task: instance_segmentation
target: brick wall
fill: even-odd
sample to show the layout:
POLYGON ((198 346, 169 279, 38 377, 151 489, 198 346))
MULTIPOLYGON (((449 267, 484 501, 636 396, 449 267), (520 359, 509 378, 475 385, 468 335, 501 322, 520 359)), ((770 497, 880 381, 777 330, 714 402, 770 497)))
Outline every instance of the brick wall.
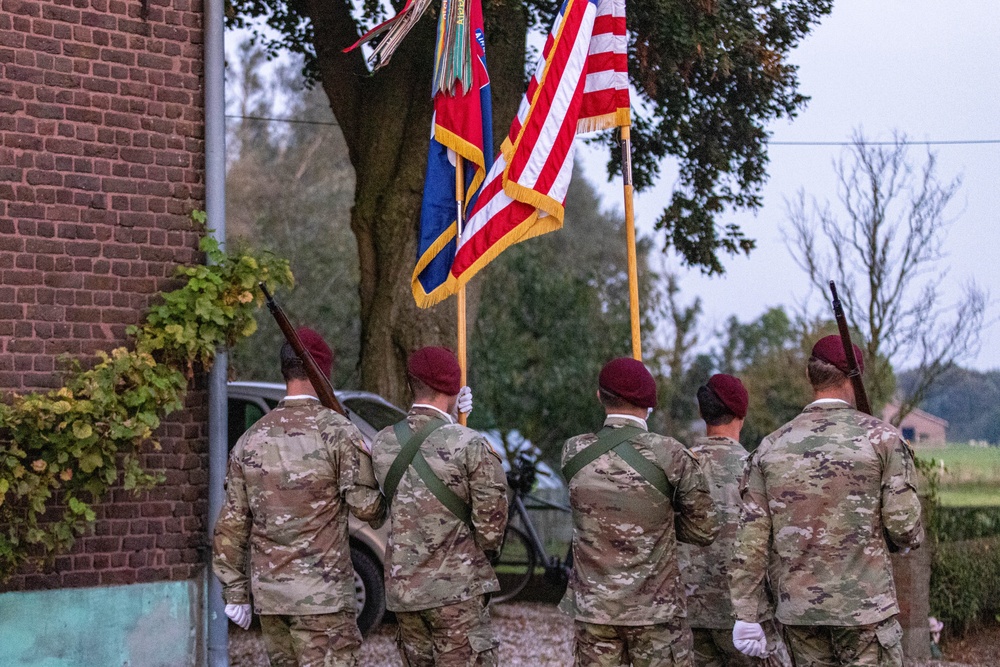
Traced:
MULTIPOLYGON (((204 205, 201 4, 192 0, 0 0, 0 371, 0 391, 42 389, 59 386, 58 356, 66 353, 83 358, 126 342, 125 326, 139 321, 153 294, 169 286, 175 265, 198 261, 198 232, 188 214, 204 205)), ((139 498, 118 489, 97 511, 99 519, 92 534, 79 539, 72 554, 58 558, 52 570, 15 576, 4 589, 96 585, 193 577, 199 567, 206 506, 205 392, 196 387, 188 396, 188 408, 160 428, 162 451, 146 455, 147 465, 166 474, 167 483, 139 498)))

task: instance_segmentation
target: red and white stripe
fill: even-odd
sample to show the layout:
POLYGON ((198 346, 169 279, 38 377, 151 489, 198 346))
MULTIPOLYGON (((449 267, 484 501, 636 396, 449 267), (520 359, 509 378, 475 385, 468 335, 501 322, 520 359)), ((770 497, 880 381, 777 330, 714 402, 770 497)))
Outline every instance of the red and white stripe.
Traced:
POLYGON ((562 227, 565 199, 573 168, 575 135, 629 123, 629 102, 624 0, 566 0, 546 41, 543 52, 511 128, 463 230, 451 272, 456 279, 456 286, 463 284, 504 249, 518 242, 562 227))

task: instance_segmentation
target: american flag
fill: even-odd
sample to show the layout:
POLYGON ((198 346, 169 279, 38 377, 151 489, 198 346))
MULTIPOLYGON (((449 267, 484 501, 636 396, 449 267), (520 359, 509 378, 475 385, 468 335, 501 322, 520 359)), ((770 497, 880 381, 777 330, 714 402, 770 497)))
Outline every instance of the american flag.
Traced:
POLYGON ((573 169, 575 135, 630 123, 624 0, 565 0, 546 43, 517 115, 464 226, 451 270, 450 288, 456 290, 508 246, 562 227, 566 194, 573 169))

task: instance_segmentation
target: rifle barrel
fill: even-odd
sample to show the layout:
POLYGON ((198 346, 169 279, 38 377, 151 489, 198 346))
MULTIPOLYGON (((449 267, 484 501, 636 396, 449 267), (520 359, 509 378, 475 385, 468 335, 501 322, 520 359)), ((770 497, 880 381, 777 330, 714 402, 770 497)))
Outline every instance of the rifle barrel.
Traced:
POLYGON ((346 416, 345 410, 335 395, 334 389, 329 379, 322 372, 312 356, 302 343, 295 329, 291 324, 283 310, 275 301, 264 283, 260 281, 259 286, 265 297, 268 308, 282 332, 286 340, 292 347, 303 364, 306 374, 314 388, 322 405, 346 416))
POLYGON ((829 283, 832 297, 832 303, 840 337, 842 341, 849 370, 848 376, 851 381, 854 390, 857 409, 872 416, 872 411, 868 397, 861 375, 861 370, 854 352, 849 329, 841 302, 837 293, 835 283, 832 279, 829 283))

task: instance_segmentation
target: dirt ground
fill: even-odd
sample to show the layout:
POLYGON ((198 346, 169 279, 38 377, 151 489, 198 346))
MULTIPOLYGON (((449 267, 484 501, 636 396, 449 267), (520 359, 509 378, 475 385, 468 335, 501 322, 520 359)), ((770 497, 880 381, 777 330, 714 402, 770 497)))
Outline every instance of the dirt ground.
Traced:
POLYGON ((962 663, 986 667, 993 667, 1000 666, 1000 620, 960 638, 945 638, 942 642, 942 650, 946 658, 962 663))
MULTIPOLYGON (((494 606, 491 611, 501 640, 500 666, 508 667, 564 667, 572 664, 572 623, 551 604, 534 602, 521 602, 494 606)), ((1000 663, 1000 626, 993 626, 963 638, 944 642, 943 649, 947 662, 932 662, 910 665, 906 667, 997 667, 1000 663)), ((230 659, 233 667, 269 667, 258 628, 256 624, 248 632, 230 624, 230 659)), ((385 624, 363 644, 360 664, 364 667, 402 667, 394 642, 395 625, 385 624)))

